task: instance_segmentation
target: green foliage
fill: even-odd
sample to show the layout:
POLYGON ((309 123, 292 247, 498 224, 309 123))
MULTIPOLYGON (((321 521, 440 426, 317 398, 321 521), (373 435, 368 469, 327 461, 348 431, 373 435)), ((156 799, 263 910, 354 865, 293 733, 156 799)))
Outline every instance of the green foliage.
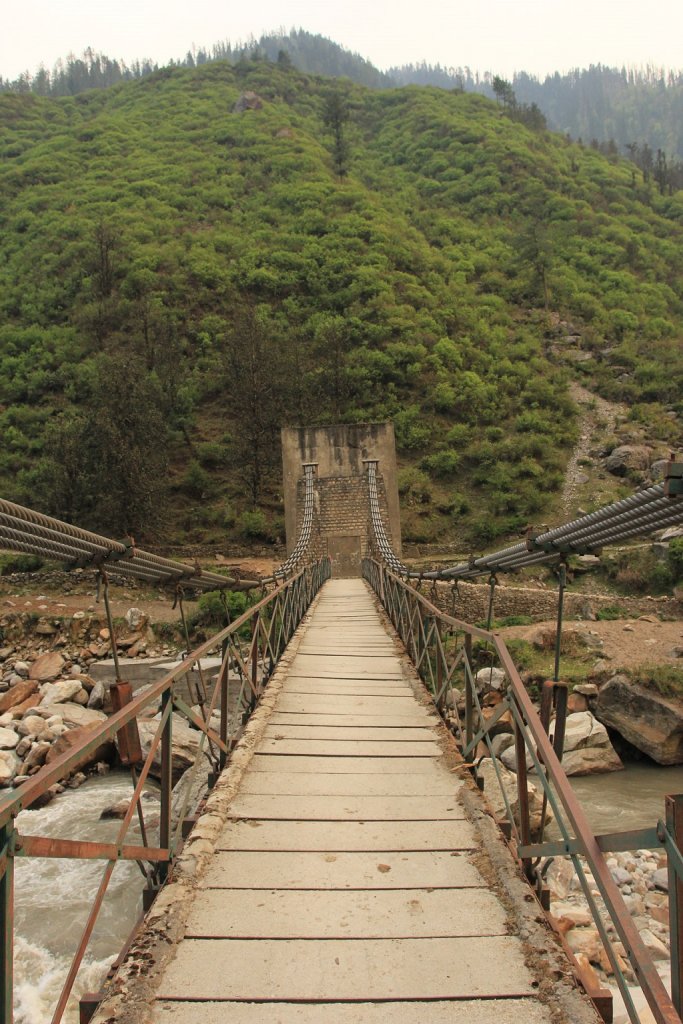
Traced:
POLYGON ((628 612, 623 608, 617 605, 612 605, 599 608, 596 613, 597 620, 602 621, 612 621, 622 619, 628 617, 628 612))
POLYGON ((45 563, 43 559, 37 556, 28 554, 2 554, 0 557, 0 576, 5 576, 17 573, 22 573, 35 572, 43 568, 45 563))
MULTIPOLYGON (((552 316, 578 320, 592 358, 583 371, 605 396, 627 402, 639 419, 656 420, 673 446, 681 436, 671 411, 683 414, 683 312, 679 284, 683 270, 683 207, 678 199, 632 183, 631 167, 509 116, 510 110, 480 96, 413 87, 372 92, 348 81, 335 88, 277 58, 280 50, 296 56, 280 37, 269 62, 230 49, 223 60, 157 71, 106 90, 56 98, 0 92, 0 437, 0 492, 109 532, 164 533, 163 511, 193 544, 233 528, 242 539, 272 539, 281 510, 279 434, 281 426, 393 419, 401 465, 401 495, 414 537, 444 539, 455 531, 484 545, 551 512, 575 429, 567 373, 559 368, 545 336, 552 316), (354 159, 342 168, 327 150, 338 128, 354 159), (236 100, 249 89, 261 96, 262 109, 234 112, 236 100)), ((74 80, 107 76, 95 54, 74 80)), ((306 35, 294 35, 301 54, 309 53, 306 35)))
POLYGON ((643 687, 654 691, 666 697, 683 697, 683 678, 679 668, 674 665, 655 664, 651 665, 641 665, 629 670, 628 674, 633 681, 643 687))
POLYGON ((261 510, 246 510, 239 517, 237 523, 238 532, 241 537, 246 540, 273 540, 268 527, 266 516, 261 510))
POLYGON ((683 537, 677 537, 669 541, 668 550, 668 565, 673 581, 676 582, 683 580, 683 537))

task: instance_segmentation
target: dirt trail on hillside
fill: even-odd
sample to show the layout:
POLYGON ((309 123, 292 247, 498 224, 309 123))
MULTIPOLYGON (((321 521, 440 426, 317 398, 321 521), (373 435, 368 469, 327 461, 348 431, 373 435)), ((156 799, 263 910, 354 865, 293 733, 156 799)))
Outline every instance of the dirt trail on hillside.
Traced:
POLYGON ((581 410, 580 436, 567 466, 561 501, 562 512, 565 518, 575 515, 581 486, 588 481, 588 475, 582 463, 583 460, 593 460, 591 453, 597 434, 605 435, 613 432, 618 421, 626 417, 628 409, 624 405, 607 401, 576 382, 571 382, 569 388, 571 396, 581 410))

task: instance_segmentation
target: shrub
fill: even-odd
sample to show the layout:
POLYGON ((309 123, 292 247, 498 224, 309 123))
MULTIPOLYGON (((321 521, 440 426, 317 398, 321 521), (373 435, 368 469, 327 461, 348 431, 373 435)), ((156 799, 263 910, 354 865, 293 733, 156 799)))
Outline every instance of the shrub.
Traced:
POLYGON ((197 460, 193 460, 188 467, 183 477, 181 486, 184 492, 193 497, 200 499, 208 497, 211 490, 211 479, 208 473, 200 464, 197 460))
POLYGON ((598 609, 596 613, 597 620, 602 621, 610 621, 617 620, 628 617, 628 614, 627 610, 617 605, 612 606, 608 606, 598 609))
POLYGON ((247 510, 240 514, 237 522, 239 535, 248 540, 272 540, 265 514, 259 509, 247 510))
POLYGON ((42 569, 45 563, 39 556, 28 554, 10 554, 0 556, 0 575, 4 576, 16 573, 25 573, 34 572, 42 569))

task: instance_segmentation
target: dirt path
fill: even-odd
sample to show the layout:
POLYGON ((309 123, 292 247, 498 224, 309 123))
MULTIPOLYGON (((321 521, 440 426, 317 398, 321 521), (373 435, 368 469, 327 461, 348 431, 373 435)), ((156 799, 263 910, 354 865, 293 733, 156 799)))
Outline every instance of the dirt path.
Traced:
POLYGON ((590 475, 583 463, 587 460, 594 461, 590 452, 595 445, 596 437, 613 433, 619 419, 627 417, 627 408, 623 405, 609 402, 575 382, 571 382, 569 386, 570 394, 581 410, 581 422, 579 439, 567 466, 561 501, 562 512, 567 519, 575 514, 580 500, 582 486, 590 482, 590 475))

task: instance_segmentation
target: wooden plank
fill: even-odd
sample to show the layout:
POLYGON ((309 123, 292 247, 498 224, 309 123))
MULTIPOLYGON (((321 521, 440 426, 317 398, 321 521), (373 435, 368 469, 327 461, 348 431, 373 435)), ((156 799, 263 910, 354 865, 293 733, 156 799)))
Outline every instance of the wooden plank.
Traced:
POLYGON ((401 890, 304 891, 298 890, 239 890, 230 895, 230 915, 217 899, 215 889, 198 893, 187 924, 186 936, 192 938, 361 938, 438 937, 506 934, 506 914, 495 897, 483 889, 401 890))
POLYGON ((532 980, 525 965, 519 940, 506 936, 458 938, 317 941, 314 947, 306 940, 279 940, 185 939, 163 977, 158 994, 159 999, 180 998, 270 1000, 464 998, 533 995, 532 980))
POLYGON ((418 726, 401 728, 362 726, 351 727, 347 726, 329 725, 276 723, 265 728, 264 735, 267 739, 294 739, 341 740, 388 741, 435 742, 435 729, 418 726))
POLYGON ((312 713, 282 712, 276 711, 269 717, 269 723, 273 726, 282 724, 301 725, 305 726, 314 725, 335 726, 346 729, 355 727, 364 728, 400 728, 405 730, 426 728, 433 729, 437 726, 439 719, 435 714, 428 716, 421 716, 412 723, 403 716, 379 715, 362 715, 348 714, 340 715, 320 713, 312 713))
POLYGON ((221 851, 216 854, 199 884, 201 888, 308 889, 378 889, 429 888, 478 887, 483 883, 479 874, 464 854, 432 851, 406 852, 267 852, 221 851))
POLYGON ((359 757, 304 755, 276 755, 257 752, 249 763, 249 771, 276 772, 336 773, 399 774, 408 773, 431 775, 434 779, 442 776, 442 767, 439 761, 433 758, 403 757, 359 757))
POLYGON ((342 756, 355 757, 359 756, 370 757, 440 757, 443 753, 437 743, 398 741, 327 740, 284 739, 280 740, 264 738, 260 744, 259 749, 263 754, 342 756))
POLYGON ((386 1024, 388 1020, 393 1024, 484 1024, 552 1024, 551 1010, 534 998, 509 999, 479 1001, 473 1000, 354 1003, 324 1003, 317 1000, 313 1003, 288 1003, 278 1002, 250 1003, 171 1001, 157 1002, 153 1008, 153 1024, 225 1024, 229 1021, 241 1024, 386 1024))
POLYGON ((366 697, 347 695, 311 695, 282 693, 278 699, 277 708, 279 712, 287 712, 340 714, 344 715, 365 713, 374 716, 379 714, 406 718, 415 722, 419 717, 426 718, 431 717, 427 708, 417 704, 412 698, 394 697, 366 697))
POLYGON ((357 795, 327 796, 253 795, 239 793, 229 808, 229 818, 248 818, 270 820, 368 821, 387 820, 421 820, 430 821, 459 819, 465 816, 462 806, 458 802, 454 793, 449 796, 373 796, 357 795))
POLYGON ((358 773, 335 774, 331 773, 322 774, 297 772, 246 772, 240 787, 240 794, 277 794, 293 796, 389 796, 452 797, 460 786, 455 778, 445 774, 434 777, 410 773, 373 775, 358 773))
POLYGON ((468 820, 454 820, 430 822, 427 828, 422 821, 396 822, 351 822, 265 821, 250 820, 228 823, 218 840, 218 849, 226 851, 332 851, 336 852, 391 851, 467 851, 476 848, 478 840, 473 826, 468 820))

